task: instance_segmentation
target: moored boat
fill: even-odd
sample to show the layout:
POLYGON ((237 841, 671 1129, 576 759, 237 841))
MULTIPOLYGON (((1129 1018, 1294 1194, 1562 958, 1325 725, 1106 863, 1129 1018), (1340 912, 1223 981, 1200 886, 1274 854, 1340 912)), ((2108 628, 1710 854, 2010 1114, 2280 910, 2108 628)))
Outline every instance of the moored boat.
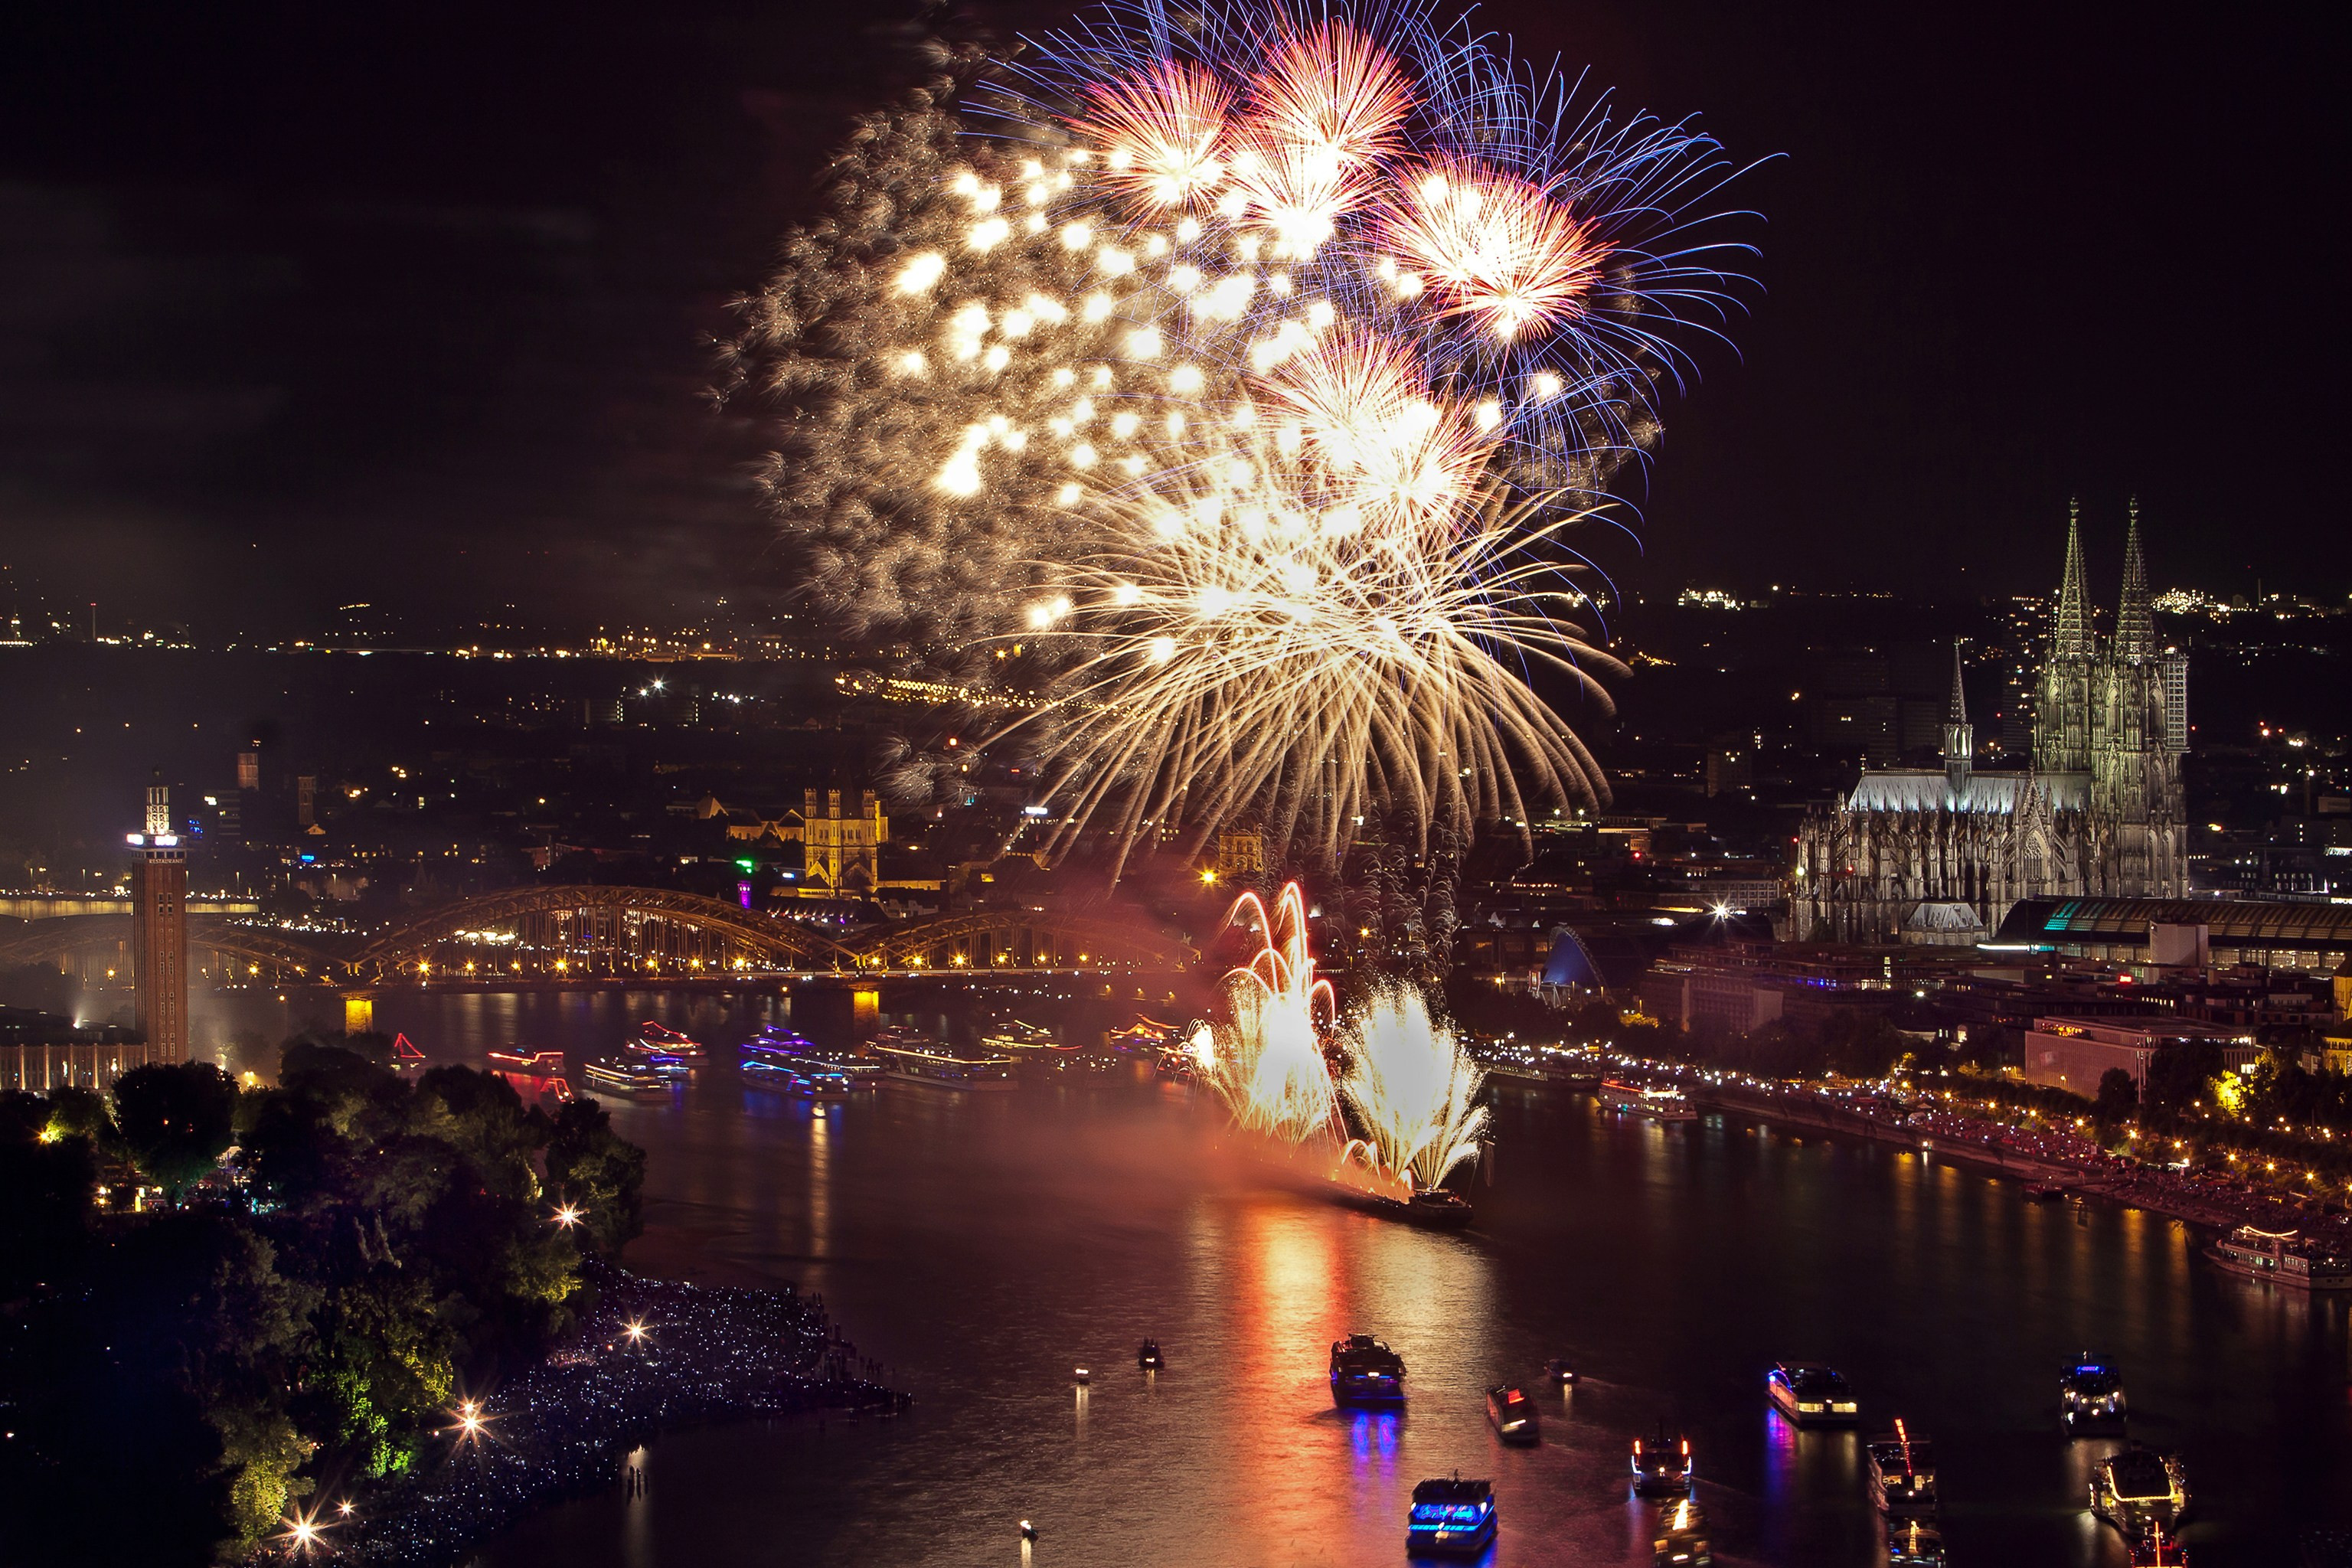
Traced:
POLYGON ((1677 1089, 1641 1085, 1613 1078, 1601 1080, 1599 1092, 1603 1105, 1615 1110, 1639 1114, 1659 1121, 1678 1122, 1696 1121, 1699 1112, 1677 1089))
POLYGON ((2306 1290, 2352 1289, 2352 1253, 2341 1252, 2296 1230, 2273 1231, 2248 1225, 2238 1226, 2206 1250, 2206 1256, 2221 1268, 2242 1276, 2273 1281, 2287 1288, 2306 1290))
POLYGON ((1423 1481, 1413 1489, 1408 1527, 1407 1550, 1417 1554, 1475 1555, 1492 1542, 1496 1533, 1496 1509, 1490 1480, 1464 1480, 1457 1477, 1423 1481))
POLYGON ((1395 1406, 1404 1404, 1405 1364, 1400 1355, 1381 1342, 1368 1334, 1352 1334, 1344 1340, 1334 1342, 1330 1351, 1328 1378, 1334 1404, 1341 1407, 1395 1406))

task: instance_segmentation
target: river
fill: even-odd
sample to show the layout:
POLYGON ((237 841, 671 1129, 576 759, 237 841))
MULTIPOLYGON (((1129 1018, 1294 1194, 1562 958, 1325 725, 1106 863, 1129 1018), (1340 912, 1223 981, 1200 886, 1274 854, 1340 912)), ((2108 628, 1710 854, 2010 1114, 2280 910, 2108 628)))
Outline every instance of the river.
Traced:
MULTIPOLYGON (((1191 1091, 1143 1079, 1072 1076, 996 1095, 890 1088, 822 1113, 739 1088, 724 1052, 669 1104, 614 1106, 615 1125, 648 1151, 649 1233, 633 1260, 712 1281, 791 1281, 824 1294, 835 1316, 919 1403, 904 1421, 757 1426, 670 1433, 640 1456, 646 1487, 550 1510, 476 1555, 481 1568, 708 1568, 745 1563, 1228 1565, 1249 1568, 1397 1563, 1412 1483, 1455 1471, 1496 1479, 1503 1563, 1646 1563, 1656 1510, 1625 1495, 1629 1443, 1663 1418, 1691 1438, 1719 1562, 1825 1565, 1884 1563, 1854 1433, 1797 1433, 1767 1410, 1760 1379, 1777 1357, 1832 1362, 1859 1390, 1868 1433, 1900 1417, 1936 1443, 1956 1563, 2120 1565, 2120 1545, 2080 1507, 2095 1444, 2063 1442, 2056 1426, 2056 1373, 2074 1352, 2096 1348, 2124 1369, 2138 1439, 2185 1453, 2196 1500, 2189 1538, 2201 1565, 2293 1562, 2292 1539, 2312 1523, 2352 1524, 2352 1357, 2343 1301, 2302 1299, 2212 1271, 2182 1226, 2134 1209, 2027 1204, 2017 1185, 1893 1148, 1784 1134, 1733 1117, 1671 1127, 1602 1111, 1589 1097, 1500 1095, 1497 1155, 1470 1235, 1423 1233, 1265 1186, 1191 1091), (1410 1408, 1402 1416, 1336 1413, 1323 1382, 1328 1341, 1351 1330, 1384 1336, 1409 1363, 1410 1408), (1570 1355, 1583 1381, 1543 1398, 1542 1446, 1506 1451, 1485 1426, 1481 1391, 1500 1380, 1529 1382, 1551 1354, 1570 1355), (1147 1379, 1133 1363, 1147 1335, 1163 1345, 1169 1370, 1147 1379)), ((608 1047, 627 1018, 656 1015, 727 1046, 788 1005, 772 998, 529 994, 388 998, 378 1018, 450 1060, 517 1038, 586 1051, 608 1047)), ((850 1026, 803 1000, 804 1030, 850 1026)))

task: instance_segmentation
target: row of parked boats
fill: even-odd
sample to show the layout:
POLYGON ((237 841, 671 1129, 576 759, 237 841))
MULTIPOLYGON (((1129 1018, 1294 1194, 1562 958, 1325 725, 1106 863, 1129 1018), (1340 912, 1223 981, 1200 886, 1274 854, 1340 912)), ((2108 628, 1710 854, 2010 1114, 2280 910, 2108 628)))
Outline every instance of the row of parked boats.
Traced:
MULTIPOLYGON (((2087 1501, 2092 1513, 2117 1530, 2133 1568, 2185 1567, 2189 1559, 2177 1534, 2189 1500, 2188 1481, 2179 1456, 2132 1444, 2095 1465, 2087 1501)), ((1863 1445, 1871 1502, 1885 1519, 1889 1568, 1942 1568, 1946 1562, 1933 1444, 1897 1418, 1892 1430, 1863 1445)), ((1696 1500, 1696 1467, 1689 1437, 1661 1423, 1654 1433, 1632 1439, 1630 1487, 1635 1498, 1672 1500, 1654 1543, 1657 1564, 1696 1565, 1714 1562, 1706 1521, 1696 1500)), ((1475 1555, 1493 1541, 1498 1523, 1492 1482, 1457 1475, 1417 1485, 1408 1522, 1408 1550, 1437 1555, 1475 1555)), ((1861 1405, 1842 1373, 1819 1363, 1782 1362, 1765 1375, 1766 1399, 1784 1418, 1801 1428, 1856 1426, 1861 1405)), ((1328 1379, 1334 1403, 1342 1408, 1401 1408, 1405 1401, 1406 1364, 1393 1349, 1370 1334, 1354 1334, 1331 1345, 1328 1379)), ((2061 1421, 2069 1437, 2122 1433, 2128 1409, 2120 1374, 2104 1357, 2078 1357, 2061 1377, 2061 1421)), ((1486 1416, 1502 1442, 1529 1446, 1541 1442, 1539 1404, 1524 1386, 1503 1384, 1486 1391, 1486 1416)), ((1562 1357, 1545 1366, 1544 1383, 1563 1389, 1577 1382, 1576 1370, 1562 1357)))
MULTIPOLYGON (((1000 1051, 958 1054, 932 1035, 905 1026, 886 1028, 868 1043, 847 1051, 828 1050, 787 1026, 769 1025, 740 1047, 737 1068, 747 1088, 820 1100, 844 1099, 857 1089, 891 1082, 965 1091, 1007 1090, 1016 1087, 1020 1058, 1000 1051)), ((681 1032, 648 1020, 636 1026, 615 1056, 587 1060, 579 1068, 576 1085, 564 1052, 512 1048, 488 1052, 488 1066, 528 1099, 569 1100, 576 1091, 631 1100, 663 1100, 712 1056, 708 1047, 681 1032)), ((1050 1036, 1035 1029, 1035 1047, 1049 1048, 1050 1036)))

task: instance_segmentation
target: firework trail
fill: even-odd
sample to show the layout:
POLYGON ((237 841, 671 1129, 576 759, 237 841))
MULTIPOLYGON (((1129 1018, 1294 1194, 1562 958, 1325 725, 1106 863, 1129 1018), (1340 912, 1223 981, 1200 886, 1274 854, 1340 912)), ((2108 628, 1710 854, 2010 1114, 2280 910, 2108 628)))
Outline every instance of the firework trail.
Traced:
POLYGON ((1234 0, 1181 15, 1148 0, 1039 39, 1004 68, 964 51, 915 102, 865 121, 837 165, 824 218, 794 234, 737 348, 741 378, 791 411, 769 486, 806 553, 809 587, 853 636, 920 647, 968 695, 1021 708, 1007 733, 1044 755, 1064 837, 1101 826, 1119 849, 1170 835, 1193 843, 1238 815, 1334 854, 1358 821, 1391 800, 1430 818, 1528 815, 1527 799, 1594 799, 1603 785, 1585 747, 1524 683, 1533 668, 1559 669, 1606 704, 1592 676, 1615 670, 1576 629, 1588 600, 1563 535, 1603 500, 1608 475, 1654 436, 1654 389, 1679 374, 1681 328, 1705 331, 1726 285, 1697 210, 1727 174, 1715 142, 1683 128, 1576 105, 1567 85, 1522 71, 1486 37, 1438 27, 1423 0, 1293 11, 1279 0, 1234 0))

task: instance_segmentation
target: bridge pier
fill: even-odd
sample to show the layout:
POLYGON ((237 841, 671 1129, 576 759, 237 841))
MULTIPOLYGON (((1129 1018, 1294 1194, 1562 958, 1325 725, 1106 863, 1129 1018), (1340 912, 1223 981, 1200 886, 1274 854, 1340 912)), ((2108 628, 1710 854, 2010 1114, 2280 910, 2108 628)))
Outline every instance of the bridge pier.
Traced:
POLYGON ((373 1028, 373 1005, 379 993, 373 989, 357 990, 346 989, 340 993, 343 1007, 343 1026, 345 1034, 359 1034, 372 1032, 373 1028))

